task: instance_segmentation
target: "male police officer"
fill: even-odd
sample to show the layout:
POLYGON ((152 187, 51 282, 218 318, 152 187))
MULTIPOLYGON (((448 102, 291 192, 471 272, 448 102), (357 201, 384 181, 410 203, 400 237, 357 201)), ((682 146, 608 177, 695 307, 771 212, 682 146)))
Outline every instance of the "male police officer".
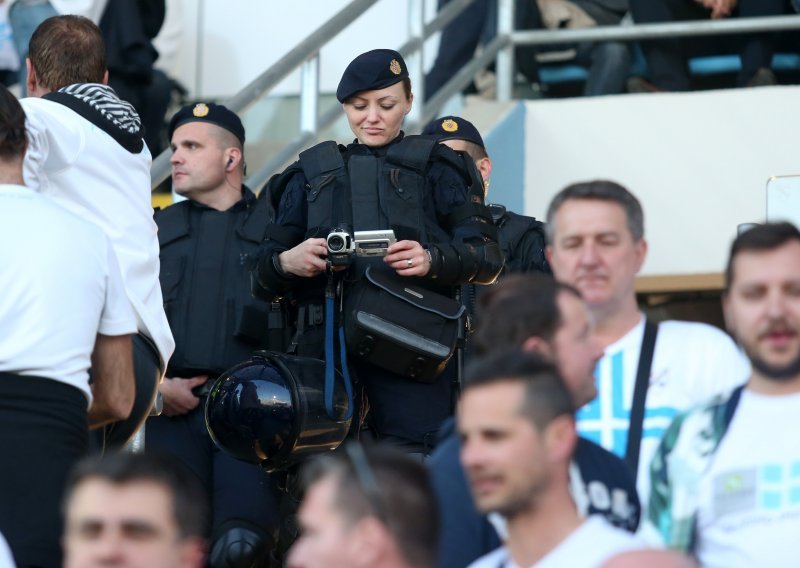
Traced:
POLYGON ((174 454, 190 466, 214 497, 212 542, 209 560, 212 566, 250 566, 268 551, 269 531, 276 520, 270 480, 259 467, 235 460, 215 447, 207 433, 204 420, 204 390, 226 369, 248 358, 253 350, 269 348, 281 350, 284 346, 270 336, 271 329, 277 336, 284 331, 270 304, 250 296, 250 257, 258 249, 268 220, 267 205, 243 185, 245 132, 239 117, 222 105, 200 103, 182 108, 169 123, 173 189, 188 199, 156 213, 161 249, 161 282, 167 315, 176 340, 176 349, 160 389, 164 402, 164 416, 150 418, 146 431, 146 447, 174 454))
MULTIPOLYGON (((545 239, 544 224, 535 218, 508 211, 503 205, 487 203, 494 223, 498 230, 499 241, 504 255, 504 274, 513 273, 523 273, 531 271, 551 272, 545 256, 545 239)), ((492 162, 488 154, 482 137, 476 127, 470 122, 458 116, 445 116, 432 121, 423 129, 423 134, 435 136, 440 142, 457 151, 466 153, 475 163, 483 181, 485 193, 488 193, 492 168, 492 162)))

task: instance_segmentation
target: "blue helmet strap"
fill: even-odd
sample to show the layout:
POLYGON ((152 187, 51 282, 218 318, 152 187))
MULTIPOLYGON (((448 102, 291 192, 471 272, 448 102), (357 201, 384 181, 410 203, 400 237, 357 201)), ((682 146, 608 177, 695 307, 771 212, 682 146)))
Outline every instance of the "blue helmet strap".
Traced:
MULTIPOLYGON (((336 379, 335 372, 335 352, 334 345, 335 341, 334 326, 336 311, 336 298, 339 297, 338 313, 341 317, 341 279, 337 279, 334 273, 329 268, 325 293, 325 372, 324 395, 325 408, 329 418, 333 420, 339 420, 334 410, 334 388, 336 379)), ((345 392, 348 399, 348 408, 344 420, 348 420, 352 417, 354 403, 351 382, 347 362, 343 323, 340 316, 338 330, 338 337, 340 362, 345 392)))

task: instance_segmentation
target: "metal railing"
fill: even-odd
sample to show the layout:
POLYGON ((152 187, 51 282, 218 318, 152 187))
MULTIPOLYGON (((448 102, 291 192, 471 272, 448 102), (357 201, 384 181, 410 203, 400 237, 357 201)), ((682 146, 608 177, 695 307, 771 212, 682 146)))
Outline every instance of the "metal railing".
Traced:
MULTIPOLYGON (((313 138, 313 134, 324 122, 324 117, 317 122, 319 70, 319 51, 321 47, 347 27, 359 16, 375 4, 379 0, 354 0, 291 50, 276 63, 260 75, 224 104, 236 114, 244 111, 276 86, 285 78, 301 66, 301 128, 317 126, 313 131, 303 132, 313 138)), ((165 150, 154 160, 151 171, 151 183, 154 188, 170 175, 170 150, 165 150)))
MULTIPOLYGON (((743 33, 774 32, 800 29, 800 15, 774 16, 712 20, 686 21, 666 23, 607 26, 576 29, 518 31, 510 33, 510 42, 505 48, 505 57, 512 62, 510 66, 499 69, 497 74, 498 88, 498 100, 509 100, 514 78, 513 64, 513 47, 520 46, 564 44, 605 41, 633 41, 645 39, 660 39, 670 37, 678 37, 720 35, 743 33)), ((513 0, 500 0, 500 2, 513 2, 513 0)))
MULTIPOLYGON (((479 55, 457 73, 432 97, 422 105, 414 105, 406 127, 407 132, 415 132, 437 115, 446 102, 465 88, 477 73, 496 60, 497 84, 497 100, 507 101, 512 97, 515 73, 514 64, 514 47, 521 46, 606 41, 630 41, 659 38, 793 30, 800 29, 800 15, 721 20, 610 26, 576 29, 514 31, 514 0, 498 0, 498 33, 479 55)), ((300 109, 300 133, 247 179, 248 186, 259 189, 273 173, 295 158, 300 151, 317 141, 318 133, 334 124, 344 112, 338 104, 319 114, 319 52, 322 47, 379 0, 354 0, 233 97, 224 104, 236 113, 242 112, 266 94, 297 68, 301 68, 300 109)), ((397 50, 406 58, 411 76, 416 78, 415 89, 417 101, 425 99, 424 87, 423 48, 425 40, 442 29, 475 0, 451 0, 430 23, 424 23, 424 0, 407 0, 409 40, 397 50)), ((170 151, 166 150, 154 160, 151 172, 152 188, 156 187, 169 176, 170 151)))
MULTIPOLYGON (((224 104, 233 111, 239 113, 245 110, 271 90, 296 69, 301 68, 300 109, 300 133, 267 162, 248 177, 248 185, 255 189, 260 188, 270 175, 292 159, 302 150, 315 142, 319 132, 333 125, 344 112, 339 105, 319 114, 319 50, 379 0, 354 0, 272 66, 224 104)), ((409 34, 411 39, 397 50, 408 60, 410 74, 414 77, 424 77, 422 51, 425 39, 443 28, 475 0, 452 0, 430 23, 424 24, 424 0, 408 0, 409 34)), ((151 184, 154 189, 170 175, 170 150, 165 150, 153 162, 151 173, 151 184)), ((423 114, 418 105, 409 118, 411 122, 419 123, 423 114)), ((419 101, 424 98, 423 83, 421 79, 414 87, 419 101)))

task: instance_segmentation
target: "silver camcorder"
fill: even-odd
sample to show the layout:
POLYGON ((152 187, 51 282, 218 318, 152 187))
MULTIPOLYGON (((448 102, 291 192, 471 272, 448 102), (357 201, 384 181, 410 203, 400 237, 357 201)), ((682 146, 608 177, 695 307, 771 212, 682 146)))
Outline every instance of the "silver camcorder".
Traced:
POLYGON ((397 241, 392 229, 384 230, 357 231, 352 234, 345 228, 337 227, 328 234, 326 240, 328 252, 328 259, 332 265, 345 266, 350 264, 353 256, 370 257, 385 256, 389 246, 397 241))
POLYGON ((388 230, 356 231, 354 234, 354 248, 356 256, 385 256, 389 246, 396 242, 394 231, 390 229, 388 230))

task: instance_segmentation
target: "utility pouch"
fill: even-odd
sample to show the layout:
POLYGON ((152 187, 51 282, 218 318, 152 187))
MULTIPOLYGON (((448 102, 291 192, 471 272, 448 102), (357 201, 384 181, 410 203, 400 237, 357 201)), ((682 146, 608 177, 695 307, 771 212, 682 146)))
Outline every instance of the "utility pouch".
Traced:
POLYGON ((418 382, 432 383, 444 369, 455 349, 465 308, 458 301, 414 284, 412 280, 368 267, 363 278, 346 290, 344 304, 345 337, 348 354, 418 382))

